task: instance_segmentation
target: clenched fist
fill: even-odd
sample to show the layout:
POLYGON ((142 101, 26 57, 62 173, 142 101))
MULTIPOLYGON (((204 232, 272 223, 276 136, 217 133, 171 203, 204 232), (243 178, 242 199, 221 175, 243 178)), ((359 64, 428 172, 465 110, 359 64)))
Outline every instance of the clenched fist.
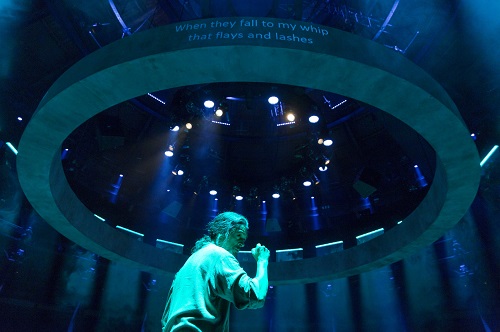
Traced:
POLYGON ((251 252, 256 261, 263 260, 269 260, 270 255, 270 251, 264 246, 263 246, 259 243, 258 243, 255 248, 252 249, 251 252))

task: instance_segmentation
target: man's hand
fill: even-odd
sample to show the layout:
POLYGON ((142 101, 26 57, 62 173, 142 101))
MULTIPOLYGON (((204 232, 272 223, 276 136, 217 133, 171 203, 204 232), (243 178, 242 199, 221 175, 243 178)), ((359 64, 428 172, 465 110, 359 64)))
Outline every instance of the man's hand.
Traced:
POLYGON ((261 300, 265 299, 267 293, 268 287, 268 272, 267 270, 270 253, 268 249, 264 246, 259 243, 250 251, 257 262, 257 266, 256 275, 253 280, 257 286, 257 290, 256 292, 257 298, 261 300))
POLYGON ((259 243, 258 243, 255 248, 252 249, 251 252, 256 261, 263 260, 264 260, 268 261, 270 256, 270 251, 264 246, 263 246, 259 243))

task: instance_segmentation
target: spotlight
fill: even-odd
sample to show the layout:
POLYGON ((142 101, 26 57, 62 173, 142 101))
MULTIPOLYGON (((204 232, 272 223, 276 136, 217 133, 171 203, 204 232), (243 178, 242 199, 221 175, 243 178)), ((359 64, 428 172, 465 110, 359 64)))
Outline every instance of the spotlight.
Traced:
POLYGON ((221 117, 223 114, 223 110, 220 108, 218 108, 215 113, 216 116, 221 117))
POLYGON ((310 186, 311 186, 312 182, 310 180, 306 180, 303 182, 303 186, 307 187, 310 186))
POLYGON ((210 100, 207 100, 204 102, 204 106, 207 108, 213 108, 215 104, 214 102, 210 100))
POLYGON ((17 119, 18 121, 22 121, 23 119, 23 118, 19 116, 17 119))
POLYGON ((334 142, 330 139, 326 139, 325 141, 324 139, 323 145, 327 146, 331 146, 333 143, 334 142))
POLYGON ((122 178, 123 176, 123 174, 119 174, 119 177, 122 178))
POLYGON ((177 172, 177 175, 183 175, 184 173, 185 172, 181 169, 180 168, 177 172))
POLYGON ((169 150, 168 149, 165 153, 165 156, 170 157, 174 156, 173 155, 173 152, 169 150))
POLYGON ((272 105, 274 105, 278 103, 279 102, 279 98, 275 96, 272 96, 268 98, 268 102, 272 105))
POLYGON ((178 125, 175 126, 170 130, 174 132, 180 131, 178 130, 180 129, 178 125))
POLYGON ((315 185, 318 185, 320 182, 319 178, 314 174, 313 173, 313 177, 315 185))
POLYGON ((319 169, 319 171, 323 172, 327 170, 329 168, 326 166, 320 166, 319 169))
POLYGON ((280 197, 280 194, 278 193, 274 193, 273 195, 272 193, 272 197, 276 199, 280 197))
POLYGON ((211 190, 209 191, 210 195, 214 196, 217 195, 217 191, 215 190, 211 190))
POLYGON ((288 113, 286 117, 289 122, 291 122, 295 120, 295 115, 292 113, 288 113))
POLYGON ((319 121, 319 117, 315 115, 313 115, 309 117, 309 122, 312 123, 317 123, 319 121))
POLYGON ((328 165, 330 163, 330 159, 329 159, 325 156, 323 156, 324 164, 324 165, 328 165))
POLYGON ((185 126, 187 127, 185 128, 189 130, 192 129, 192 124, 188 122, 188 124, 187 122, 185 126))
POLYGON ((319 138, 317 142, 319 143, 317 144, 321 144, 320 145, 324 143, 324 139, 323 138, 319 138))
POLYGON ((240 195, 237 195, 235 198, 236 200, 240 201, 244 198, 240 195))

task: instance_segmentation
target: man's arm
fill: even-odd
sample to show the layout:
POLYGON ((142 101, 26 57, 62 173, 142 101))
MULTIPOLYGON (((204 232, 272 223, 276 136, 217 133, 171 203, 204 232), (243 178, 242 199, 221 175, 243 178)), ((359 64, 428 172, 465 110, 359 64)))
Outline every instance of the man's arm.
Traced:
POLYGON ((268 288, 268 264, 270 253, 268 249, 264 246, 258 245, 251 251, 253 255, 257 262, 256 276, 252 279, 254 283, 257 287, 256 295, 259 300, 263 300, 267 294, 268 288))

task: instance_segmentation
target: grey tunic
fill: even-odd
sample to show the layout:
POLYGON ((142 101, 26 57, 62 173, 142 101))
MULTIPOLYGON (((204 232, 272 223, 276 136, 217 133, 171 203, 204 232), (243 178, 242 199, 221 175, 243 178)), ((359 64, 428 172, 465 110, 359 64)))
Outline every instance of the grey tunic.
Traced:
POLYGON ((168 296, 167 302, 162 319, 163 332, 180 331, 220 332, 229 331, 229 320, 230 304, 233 303, 238 309, 255 308, 261 308, 264 304, 265 299, 258 299, 256 295, 256 285, 241 267, 235 257, 224 249, 214 244, 209 244, 190 256, 188 260, 176 275, 168 296))

